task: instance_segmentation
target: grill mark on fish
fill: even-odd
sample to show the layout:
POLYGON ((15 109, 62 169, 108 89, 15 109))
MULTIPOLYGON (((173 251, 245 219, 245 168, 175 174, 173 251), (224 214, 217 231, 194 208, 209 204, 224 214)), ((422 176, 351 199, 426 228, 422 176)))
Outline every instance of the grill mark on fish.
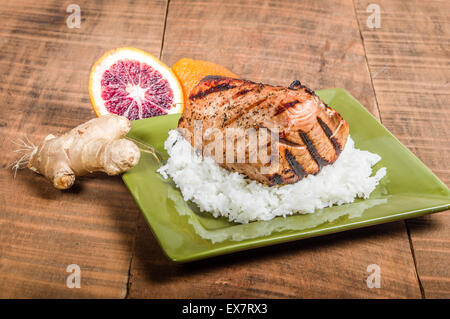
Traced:
POLYGON ((307 174, 303 167, 296 159, 288 149, 285 149, 285 156, 287 161, 289 165, 293 171, 299 178, 300 179, 304 178, 307 174))
POLYGON ((306 86, 302 84, 299 80, 294 80, 289 86, 288 88, 292 90, 301 89, 305 89, 305 91, 311 95, 312 95, 316 96, 315 92, 306 86))
POLYGON ((237 86, 230 85, 229 83, 221 83, 219 84, 211 87, 205 90, 198 92, 197 94, 191 95, 188 97, 192 100, 194 100, 205 97, 205 96, 210 94, 213 93, 231 89, 237 87, 237 86))
POLYGON ((281 137, 279 137, 279 142, 286 145, 293 147, 300 147, 304 148, 304 145, 299 144, 295 142, 291 141, 281 137))
POLYGON ((273 185, 278 185, 283 183, 283 179, 282 176, 277 173, 273 175, 269 180, 269 182, 273 185))
POLYGON ((216 127, 224 132, 226 127, 249 128, 253 127, 257 129, 263 126, 270 126, 274 131, 268 130, 273 136, 258 142, 258 147, 266 147, 273 162, 278 155, 279 165, 267 175, 258 169, 267 165, 261 162, 235 166, 224 164, 223 167, 231 171, 237 171, 252 179, 268 185, 281 185, 294 183, 310 174, 316 174, 320 171, 320 167, 334 162, 342 150, 348 135, 348 125, 337 112, 327 105, 309 89, 298 80, 292 82, 289 87, 274 86, 242 80, 217 76, 208 76, 202 79, 191 95, 194 100, 189 99, 187 105, 178 126, 193 131, 194 120, 203 120, 206 127, 216 127), (304 101, 311 101, 311 113, 307 111, 290 113, 304 101), (283 111, 283 104, 289 106, 283 116, 273 116, 278 111, 283 111), (311 114, 306 117, 309 122, 301 121, 303 113, 311 114), (275 130, 276 125, 281 128, 280 132, 275 130), (301 101, 296 107, 294 100, 301 101), (301 139, 300 131, 306 133, 301 139), (294 134, 298 137, 293 137, 289 134, 294 134))
POLYGON ((281 113, 282 113, 288 109, 295 106, 295 105, 299 103, 298 99, 293 101, 289 102, 283 104, 278 107, 274 115, 275 116, 280 114, 281 113))
POLYGON ((278 140, 279 142, 284 144, 287 145, 296 147, 300 146, 304 146, 303 145, 293 142, 281 137, 279 137, 278 140))
POLYGON ((288 88, 292 90, 303 88, 306 87, 298 80, 294 80, 289 86, 288 88))
POLYGON ((239 91, 232 96, 233 99, 237 98, 255 90, 254 88, 249 88, 251 89, 244 89, 240 91, 239 91))
POLYGON ((318 122, 322 128, 328 138, 331 142, 335 150, 337 155, 339 156, 342 150, 341 146, 337 140, 335 139, 331 130, 326 123, 321 120, 320 117, 317 117, 318 122))
POLYGON ((306 133, 300 131, 299 134, 306 147, 314 161, 316 162, 319 167, 319 171, 324 166, 330 164, 328 161, 321 157, 311 140, 309 138, 306 133))
POLYGON ((252 109, 258 106, 265 101, 266 101, 269 96, 267 96, 263 98, 258 100, 257 101, 242 109, 242 111, 234 117, 227 121, 224 121, 223 126, 223 127, 228 126, 238 119, 242 117, 243 115, 244 114, 248 112, 252 109))
MULTIPOLYGON (((282 133, 278 133, 278 142, 289 146, 299 148, 297 147, 305 148, 305 146, 301 144, 291 141, 283 137, 285 135, 282 133)), ((257 127, 266 129, 271 135, 276 137, 277 135, 270 129, 260 124, 257 125, 259 126, 257 127)))
MULTIPOLYGON (((229 125, 235 121, 240 118, 254 108, 258 106, 267 100, 272 97, 276 97, 278 95, 283 94, 283 91, 276 91, 271 93, 270 93, 255 102, 244 108, 233 118, 231 119, 227 122, 224 121, 222 127, 228 126, 229 125)), ((259 91, 263 89, 265 85, 259 84, 257 84, 258 86, 256 90, 259 91)))
POLYGON ((292 179, 296 177, 297 176, 293 170, 291 169, 286 169, 281 172, 287 177, 284 179, 292 179))
POLYGON ((315 92, 309 88, 308 87, 304 87, 306 92, 310 94, 311 95, 316 96, 315 92))

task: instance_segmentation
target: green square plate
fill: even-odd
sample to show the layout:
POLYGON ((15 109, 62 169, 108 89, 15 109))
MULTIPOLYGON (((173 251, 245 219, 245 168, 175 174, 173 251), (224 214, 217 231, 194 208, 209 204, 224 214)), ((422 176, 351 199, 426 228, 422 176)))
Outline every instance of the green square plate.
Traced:
POLYGON ((206 213, 200 213, 195 204, 184 201, 180 192, 170 180, 166 180, 155 171, 162 165, 144 145, 152 145, 164 160, 168 158, 163 146, 169 131, 177 126, 179 115, 172 115, 134 121, 129 137, 141 143, 142 156, 138 165, 123 175, 123 179, 140 208, 163 250, 171 260, 178 262, 186 262, 237 251, 326 234, 418 216, 448 209, 450 205, 450 191, 432 172, 385 128, 355 99, 343 89, 329 89, 316 92, 325 102, 340 112, 350 125, 350 133, 355 142, 356 147, 379 154, 383 159, 373 168, 387 167, 387 175, 368 200, 358 200, 350 204, 322 209, 312 214, 276 218, 270 221, 237 224, 231 223, 222 218, 216 219, 206 213))

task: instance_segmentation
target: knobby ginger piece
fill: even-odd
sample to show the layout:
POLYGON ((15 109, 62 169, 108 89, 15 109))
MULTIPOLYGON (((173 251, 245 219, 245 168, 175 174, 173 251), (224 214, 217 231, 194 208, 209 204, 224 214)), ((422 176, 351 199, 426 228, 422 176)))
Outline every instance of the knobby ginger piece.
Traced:
POLYGON ((138 163, 140 156, 139 148, 131 141, 123 138, 131 128, 131 123, 127 118, 112 114, 107 114, 82 124, 61 136, 48 135, 41 144, 34 149, 30 156, 28 167, 35 172, 43 175, 50 180, 57 189, 69 189, 74 183, 75 177, 94 172, 104 172, 110 175, 116 175, 126 171, 138 163))

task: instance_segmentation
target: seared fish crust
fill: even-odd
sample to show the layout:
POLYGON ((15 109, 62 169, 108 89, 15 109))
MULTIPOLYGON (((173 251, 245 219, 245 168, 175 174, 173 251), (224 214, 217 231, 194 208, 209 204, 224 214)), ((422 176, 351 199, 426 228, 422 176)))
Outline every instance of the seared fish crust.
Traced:
MULTIPOLYGON (((294 81, 289 87, 271 86, 246 80, 214 76, 207 76, 193 89, 178 125, 179 128, 187 129, 190 134, 185 136, 194 147, 194 121, 201 121, 203 137, 209 128, 224 133, 207 137, 208 143, 212 141, 222 143, 223 154, 217 154, 212 150, 210 155, 216 158, 221 155, 224 160, 217 162, 224 168, 247 175, 251 179, 269 185, 280 185, 294 183, 311 174, 317 174, 323 166, 334 163, 345 146, 349 133, 349 126, 339 113, 325 104, 314 92, 303 85, 298 81, 294 81), (225 132, 227 128, 255 129, 268 128, 273 135, 278 130, 278 141, 272 146, 270 138, 264 141, 257 141, 267 145, 271 161, 249 161, 253 154, 246 148, 244 161, 226 162, 225 132), (261 169, 270 167, 274 162, 278 163, 268 172, 261 169)), ((247 134, 242 134, 232 141, 236 146, 239 139, 244 139, 245 147, 251 142, 247 134)))

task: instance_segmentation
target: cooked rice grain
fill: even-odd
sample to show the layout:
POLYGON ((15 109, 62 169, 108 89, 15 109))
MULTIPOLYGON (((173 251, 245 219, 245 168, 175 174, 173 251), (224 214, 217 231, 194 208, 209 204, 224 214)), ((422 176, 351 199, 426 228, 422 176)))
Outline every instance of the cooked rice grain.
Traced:
POLYGON ((382 159, 379 155, 364 151, 355 148, 353 140, 349 138, 343 151, 335 163, 324 167, 318 175, 310 175, 296 183, 278 187, 271 187, 245 178, 245 176, 236 172, 231 172, 221 167, 210 157, 203 157, 194 152, 192 147, 177 130, 171 130, 165 144, 165 148, 170 156, 166 164, 157 171, 166 178, 170 176, 182 192, 185 201, 190 200, 198 205, 201 211, 210 212, 214 217, 225 216, 231 221, 241 223, 259 220, 269 220, 277 216, 284 216, 296 213, 313 213, 316 209, 353 202, 357 198, 367 198, 386 174, 386 168, 380 168, 373 177, 371 167, 382 159))

